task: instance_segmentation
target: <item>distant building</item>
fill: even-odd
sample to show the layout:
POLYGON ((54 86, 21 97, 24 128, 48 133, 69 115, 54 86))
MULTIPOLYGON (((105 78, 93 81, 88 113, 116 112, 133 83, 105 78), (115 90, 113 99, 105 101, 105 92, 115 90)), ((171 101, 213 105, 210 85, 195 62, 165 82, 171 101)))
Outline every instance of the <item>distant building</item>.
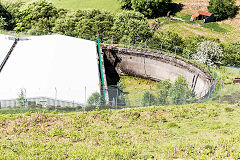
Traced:
POLYGON ((190 20, 193 21, 199 20, 203 20, 204 23, 210 22, 214 22, 215 20, 214 14, 209 12, 203 11, 198 11, 193 15, 192 16, 190 20))
MULTIPOLYGON (((62 107, 67 106, 71 106, 75 107, 77 106, 81 106, 84 104, 77 103, 73 101, 69 101, 56 99, 52 98, 44 97, 37 97, 33 98, 26 98, 25 101, 25 106, 34 105, 42 105, 43 107, 46 106, 60 106, 62 107)), ((16 99, 9 99, 5 100, 0 100, 0 108, 13 107, 17 107, 18 104, 17 103, 16 99)))

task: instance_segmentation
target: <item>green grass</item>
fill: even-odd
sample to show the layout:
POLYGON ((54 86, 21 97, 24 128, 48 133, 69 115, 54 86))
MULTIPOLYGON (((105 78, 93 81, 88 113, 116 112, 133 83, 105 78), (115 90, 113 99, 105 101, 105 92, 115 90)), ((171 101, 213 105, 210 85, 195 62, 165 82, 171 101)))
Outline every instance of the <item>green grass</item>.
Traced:
POLYGON ((153 81, 136 77, 126 76, 122 76, 121 78, 121 82, 123 82, 124 86, 124 92, 127 93, 126 96, 126 105, 131 106, 141 106, 141 102, 143 95, 145 91, 148 91, 156 89, 155 85, 156 83, 157 82, 153 81))
MULTIPOLYGON (((53 3, 56 7, 61 8, 77 10, 78 9, 84 9, 93 8, 110 11, 111 12, 117 12, 121 10, 119 1, 117 0, 47 0, 53 3)), ((33 0, 22 0, 20 1, 26 2, 30 2, 33 0)), ((2 0, 5 1, 9 1, 7 0, 2 0)), ((14 0, 12 1, 16 1, 18 0, 14 0)))
POLYGON ((70 9, 74 9, 74 10, 78 9, 93 8, 99 9, 106 10, 113 12, 117 12, 120 11, 120 4, 118 0, 85 0, 67 0, 69 1, 63 0, 50 0, 58 7, 70 9))
POLYGON ((0 114, 0 159, 176 159, 235 159, 239 158, 240 136, 240 110, 239 106, 212 104, 192 104, 190 105, 142 108, 125 110, 109 110, 86 112, 81 112, 59 113, 55 112, 47 113, 36 113, 0 114))

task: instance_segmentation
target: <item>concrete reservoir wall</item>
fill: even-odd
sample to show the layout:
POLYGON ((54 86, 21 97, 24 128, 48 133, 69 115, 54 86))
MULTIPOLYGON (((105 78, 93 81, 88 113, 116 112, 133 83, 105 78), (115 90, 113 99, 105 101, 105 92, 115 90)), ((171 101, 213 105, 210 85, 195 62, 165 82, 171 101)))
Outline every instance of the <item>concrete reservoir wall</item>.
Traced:
POLYGON ((161 81, 169 78, 172 83, 180 76, 184 76, 187 80, 190 87, 195 84, 194 90, 197 98, 203 97, 208 93, 209 89, 213 82, 211 75, 192 63, 181 60, 180 59, 163 54, 158 54, 156 53, 139 50, 130 49, 117 47, 102 47, 102 51, 106 60, 105 61, 105 68, 110 68, 108 74, 116 74, 110 71, 116 71, 120 75, 126 75, 135 76, 148 79, 157 81, 161 81), (108 62, 108 66, 106 66, 106 61, 108 62))

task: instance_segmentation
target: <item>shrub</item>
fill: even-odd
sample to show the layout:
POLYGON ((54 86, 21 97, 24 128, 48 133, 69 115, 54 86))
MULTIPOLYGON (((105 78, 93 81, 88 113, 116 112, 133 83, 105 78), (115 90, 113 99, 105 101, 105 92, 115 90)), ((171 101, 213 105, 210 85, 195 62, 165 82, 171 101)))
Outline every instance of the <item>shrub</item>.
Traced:
POLYGON ((132 4, 131 0, 119 0, 121 4, 121 8, 124 9, 132 9, 132 4))
POLYGON ((222 62, 227 65, 236 65, 240 66, 240 42, 230 42, 232 43, 228 43, 224 48, 224 53, 222 57, 222 62))
POLYGON ((173 104, 179 105, 184 104, 185 104, 187 99, 189 99, 192 95, 192 94, 188 86, 187 79, 182 76, 180 76, 174 83, 171 88, 169 92, 170 92, 170 98, 173 104))
POLYGON ((236 1, 237 0, 210 0, 209 3, 208 9, 210 13, 211 12, 215 14, 214 15, 217 21, 218 20, 223 20, 229 18, 229 17, 232 18, 237 14, 238 7, 235 5, 236 1))
POLYGON ((156 84, 157 90, 156 104, 159 105, 167 105, 168 103, 168 99, 169 93, 171 86, 170 80, 168 80, 170 79, 159 82, 156 84))
POLYGON ((176 48, 174 47, 182 48, 184 43, 184 40, 182 36, 181 36, 177 33, 169 31, 159 31, 155 34, 154 35, 152 39, 153 43, 157 43, 159 48, 162 47, 165 49, 171 50, 176 48))
POLYGON ((193 54, 196 53, 198 48, 199 44, 205 41, 209 41, 213 42, 220 43, 220 40, 219 39, 211 38, 203 36, 195 36, 195 37, 188 39, 185 41, 185 49, 187 52, 190 51, 188 52, 190 53, 185 53, 186 55, 189 54, 189 55, 191 58, 193 54))
POLYGON ((52 28, 54 27, 55 21, 58 16, 58 11, 56 7, 54 7, 52 3, 42 0, 40 1, 35 1, 23 6, 22 6, 20 10, 16 16, 16 26, 14 29, 15 31, 26 32, 30 30, 30 31, 34 32, 45 33, 52 32, 52 28))
POLYGON ((117 14, 114 19, 113 31, 115 35, 114 37, 118 40, 119 40, 124 37, 131 37, 131 42, 135 43, 137 41, 145 40, 151 38, 153 33, 152 31, 148 25, 147 19, 144 16, 144 15, 138 12, 130 11, 124 11, 122 12, 117 14))
POLYGON ((20 9, 24 4, 23 2, 19 1, 13 1, 9 2, 4 2, 4 6, 8 13, 10 15, 8 19, 6 19, 6 20, 8 24, 6 28, 8 30, 13 30, 16 26, 16 22, 17 14, 19 13, 20 9))
MULTIPOLYGON (((113 25, 113 15, 110 13, 106 11, 101 11, 96 9, 93 9, 89 10, 80 10, 69 12, 65 15, 64 16, 57 19, 56 22, 55 26, 53 30, 55 32, 67 35, 78 37, 80 37, 84 35, 88 35, 92 36, 95 41, 96 37, 96 36, 98 32, 102 35, 107 36, 111 34, 111 29, 113 25)), ((85 38, 91 39, 91 37, 87 37, 85 38)))
POLYGON ((1 0, 0 2, 0 29, 8 29, 8 23, 12 18, 11 14, 8 12, 5 6, 1 4, 1 0))
POLYGON ((2 30, 6 28, 7 24, 7 21, 6 23, 5 18, 1 17, 0 18, 0 30, 2 30))
POLYGON ((222 48, 219 43, 209 41, 205 41, 201 43, 200 43, 197 50, 197 54, 194 55, 193 58, 194 59, 199 62, 204 64, 211 65, 215 64, 219 62, 223 52, 222 48))
POLYGON ((147 91, 145 92, 144 92, 142 100, 142 105, 145 106, 150 106, 155 104, 155 96, 154 95, 149 92, 151 91, 147 91))
POLYGON ((89 97, 87 101, 88 105, 93 106, 97 106, 101 105, 102 99, 101 95, 97 92, 94 93, 89 97))

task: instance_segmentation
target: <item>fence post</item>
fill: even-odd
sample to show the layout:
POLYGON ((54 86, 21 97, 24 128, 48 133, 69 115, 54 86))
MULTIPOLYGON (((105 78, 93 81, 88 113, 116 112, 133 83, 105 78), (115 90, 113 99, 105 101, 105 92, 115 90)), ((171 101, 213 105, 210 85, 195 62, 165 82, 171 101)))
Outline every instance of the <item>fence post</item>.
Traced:
POLYGON ((176 58, 177 50, 178 46, 177 48, 176 46, 175 51, 175 56, 176 58))
POLYGON ((146 51, 147 45, 147 40, 145 40, 145 45, 144 43, 145 47, 145 51, 146 51))
POLYGON ((117 90, 116 101, 116 108, 117 110, 118 100, 118 88, 117 86, 117 90))
POLYGON ((151 87, 150 85, 149 94, 149 107, 151 103, 151 101, 150 103, 151 99, 151 87))
POLYGON ((219 103, 221 103, 221 98, 222 92, 222 88, 224 84, 222 81, 221 89, 220 90, 219 103))
POLYGON ((131 39, 131 35, 129 38, 129 44, 128 48, 130 48, 131 39))
POLYGON ((113 34, 112 37, 111 46, 113 46, 113 34))

